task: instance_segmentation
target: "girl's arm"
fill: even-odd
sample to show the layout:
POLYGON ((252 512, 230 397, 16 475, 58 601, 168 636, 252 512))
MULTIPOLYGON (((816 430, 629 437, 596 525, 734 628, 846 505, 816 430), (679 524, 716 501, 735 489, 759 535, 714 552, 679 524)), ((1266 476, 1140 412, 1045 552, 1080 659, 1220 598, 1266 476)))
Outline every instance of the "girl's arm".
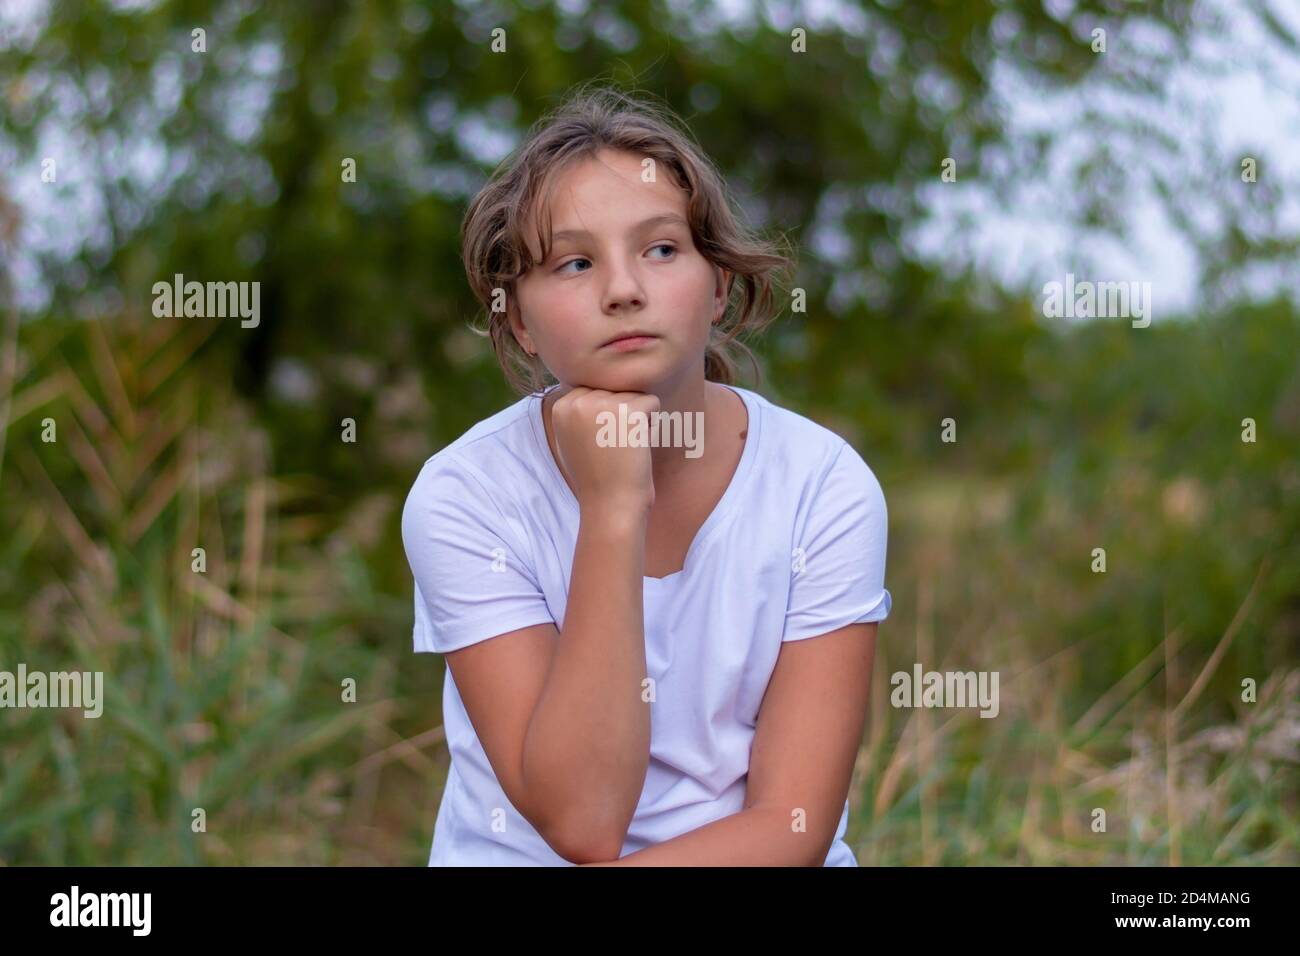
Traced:
POLYGON ((613 503, 605 507, 595 504, 582 508, 564 624, 541 693, 527 730, 522 769, 525 790, 546 801, 549 814, 565 814, 587 860, 616 858, 640 798, 648 767, 651 728, 649 703, 642 698, 642 682, 646 672, 643 613, 643 578, 646 513, 642 508, 613 503))
POLYGON ((677 837, 597 866, 823 866, 834 838, 847 795, 865 721, 877 626, 875 622, 853 624, 814 638, 784 643, 759 712, 751 755, 745 809, 677 837))
POLYGON ((581 864, 587 866, 819 866, 825 859, 825 853, 816 861, 809 859, 808 848, 811 844, 808 833, 792 833, 788 814, 780 807, 750 807, 677 837, 612 861, 581 864))
POLYGON ((447 661, 474 729, 509 800, 558 854, 575 863, 617 858, 638 804, 648 768, 651 728, 650 705, 642 695, 646 669, 643 610, 645 535, 654 490, 649 447, 601 447, 596 440, 598 416, 624 402, 639 410, 657 410, 658 398, 640 393, 612 393, 577 387, 554 402, 551 420, 558 448, 576 486, 580 515, 563 626, 527 627, 447 654, 447 661))
POLYGON ((553 624, 525 628, 446 654, 447 663, 479 740, 508 799, 558 854, 574 863, 617 858, 641 793, 649 762, 650 705, 642 699, 641 682, 645 672, 642 602, 645 515, 640 508, 611 503, 606 509, 595 505, 582 511, 572 567, 570 591, 562 631, 553 624))

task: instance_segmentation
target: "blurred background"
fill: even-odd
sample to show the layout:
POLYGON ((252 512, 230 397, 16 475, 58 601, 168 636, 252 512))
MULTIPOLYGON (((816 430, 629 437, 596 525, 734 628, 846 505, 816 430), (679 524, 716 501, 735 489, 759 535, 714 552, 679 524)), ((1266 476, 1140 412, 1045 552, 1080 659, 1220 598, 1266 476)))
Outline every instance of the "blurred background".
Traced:
POLYGON ((849 840, 862 864, 1274 865, 1299 863, 1300 640, 1300 10, 1292 0, 1019 0, 756 2, 147 2, 5 0, 0 22, 0 669, 104 671, 104 716, 54 709, 0 710, 0 864, 424 865, 448 763, 441 726, 442 658, 411 653, 411 583, 399 535, 400 506, 424 459, 514 398, 482 337, 459 258, 458 225, 468 200, 534 119, 592 77, 658 97, 678 112, 725 175, 750 222, 794 241, 807 313, 783 313, 756 347, 765 377, 739 382, 843 434, 881 478, 891 513, 887 582, 895 608, 880 630, 871 712, 852 786, 849 840), (926 669, 999 671, 1001 711, 892 709, 888 675, 926 669), (189 281, 260 281, 260 320, 154 317, 152 285, 179 272, 189 281), (1049 317, 1044 285, 1075 280, 1151 282, 1150 320, 1049 317))

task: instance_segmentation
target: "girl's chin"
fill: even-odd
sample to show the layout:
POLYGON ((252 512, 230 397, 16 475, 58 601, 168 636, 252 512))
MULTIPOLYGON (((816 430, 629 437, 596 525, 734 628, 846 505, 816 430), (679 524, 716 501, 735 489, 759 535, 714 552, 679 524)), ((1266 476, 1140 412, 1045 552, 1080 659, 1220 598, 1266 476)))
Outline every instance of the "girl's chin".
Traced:
POLYGON ((566 390, 575 387, 583 387, 612 392, 634 392, 659 393, 666 380, 663 376, 643 373, 635 375, 626 370, 618 374, 611 374, 608 368, 587 374, 577 373, 571 378, 561 380, 566 390))

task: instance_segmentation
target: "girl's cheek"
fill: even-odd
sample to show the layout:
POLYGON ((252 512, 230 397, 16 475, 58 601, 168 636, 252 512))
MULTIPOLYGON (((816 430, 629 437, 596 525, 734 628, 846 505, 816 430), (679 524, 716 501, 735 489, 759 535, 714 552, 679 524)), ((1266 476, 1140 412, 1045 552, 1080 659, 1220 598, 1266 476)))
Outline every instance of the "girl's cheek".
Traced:
POLYGON ((553 315, 562 316, 567 314, 571 315, 574 309, 581 306, 585 301, 585 293, 574 283, 567 283, 556 281, 547 291, 547 297, 550 307, 548 311, 553 315))
POLYGON ((683 283, 672 290, 673 311, 679 315, 686 316, 702 314, 710 314, 713 307, 713 288, 712 276, 707 276, 688 283, 683 283))

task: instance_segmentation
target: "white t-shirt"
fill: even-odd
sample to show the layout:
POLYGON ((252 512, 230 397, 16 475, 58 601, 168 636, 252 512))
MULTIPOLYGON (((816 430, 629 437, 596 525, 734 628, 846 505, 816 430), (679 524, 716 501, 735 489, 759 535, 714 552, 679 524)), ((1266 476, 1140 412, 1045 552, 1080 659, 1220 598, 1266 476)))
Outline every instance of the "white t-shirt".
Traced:
MULTIPOLYGON (((644 577, 644 634, 648 676, 655 680, 649 768, 620 856, 666 840, 742 810, 757 715, 783 641, 806 639, 858 622, 880 621, 889 614, 892 598, 884 586, 887 520, 885 499, 876 477, 857 452, 832 431, 745 388, 732 387, 747 404, 749 421, 745 447, 730 484, 689 547, 682 570, 663 578, 644 577)), ((414 580, 414 651, 444 653, 524 627, 552 621, 562 630, 579 522, 579 507, 548 446, 541 416, 542 392, 533 393, 479 423, 426 461, 405 502, 401 529, 414 580)), ((429 865, 573 865, 552 850, 506 797, 478 740, 448 667, 443 692, 444 728, 452 760, 433 836, 429 865)), ((847 799, 826 866, 858 865, 844 838, 848 818, 847 799)))

